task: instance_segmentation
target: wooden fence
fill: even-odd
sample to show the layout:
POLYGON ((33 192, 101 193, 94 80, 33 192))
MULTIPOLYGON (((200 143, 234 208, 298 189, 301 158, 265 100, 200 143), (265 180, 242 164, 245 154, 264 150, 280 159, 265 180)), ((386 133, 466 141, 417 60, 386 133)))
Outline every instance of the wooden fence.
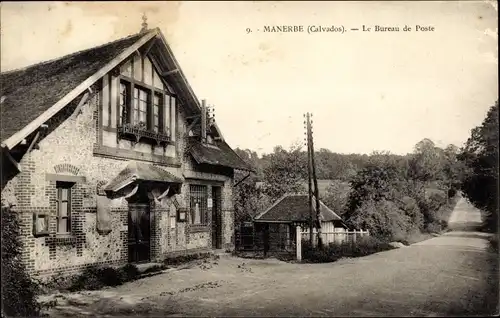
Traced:
MULTIPOLYGON (((323 244, 337 243, 338 244, 345 242, 356 242, 358 237, 369 236, 369 230, 359 230, 347 231, 337 228, 335 232, 322 232, 321 235, 323 244)), ((309 230, 302 230, 301 227, 297 227, 296 232, 296 252, 297 260, 302 260, 302 241, 309 241, 309 230)), ((317 232, 315 228, 313 232, 314 235, 313 246, 316 246, 317 242, 317 232)))

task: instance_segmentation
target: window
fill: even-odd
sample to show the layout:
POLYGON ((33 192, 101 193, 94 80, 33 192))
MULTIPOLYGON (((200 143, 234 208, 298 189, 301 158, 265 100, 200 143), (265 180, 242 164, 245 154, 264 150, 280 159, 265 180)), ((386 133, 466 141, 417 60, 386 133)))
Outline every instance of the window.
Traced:
POLYGON ((119 115, 118 126, 122 126, 128 124, 141 127, 143 129, 158 133, 169 133, 169 123, 171 112, 171 106, 175 101, 174 97, 169 95, 162 90, 136 81, 125 76, 121 76, 119 92, 119 115))
POLYGON ((119 121, 119 125, 129 122, 128 117, 127 105, 131 104, 130 103, 129 99, 130 89, 130 84, 125 81, 122 80, 120 83, 120 90, 119 111, 119 115, 120 113, 119 121))
POLYGON ((69 234, 71 231, 71 188, 73 185, 73 183, 63 182, 57 182, 56 187, 57 220, 57 234, 69 234))
POLYGON ((137 87, 136 86, 134 90, 133 109, 133 117, 132 124, 135 125, 141 124, 145 125, 145 127, 149 129, 148 120, 147 121, 148 115, 148 107, 149 93, 145 90, 137 87))
POLYGON ((161 127, 160 123, 161 115, 161 111, 163 108, 163 104, 162 95, 157 93, 156 92, 154 96, 153 109, 153 129, 155 132, 159 132, 161 127))
POLYGON ((190 185, 190 204, 191 224, 208 224, 207 215, 207 187, 202 185, 190 185))

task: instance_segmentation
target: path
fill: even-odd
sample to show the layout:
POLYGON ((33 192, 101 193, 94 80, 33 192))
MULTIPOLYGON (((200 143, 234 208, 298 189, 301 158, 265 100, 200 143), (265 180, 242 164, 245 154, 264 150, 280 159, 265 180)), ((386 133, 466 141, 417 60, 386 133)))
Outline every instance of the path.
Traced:
MULTIPOLYGON (((130 283, 107 291, 107 295, 96 296, 95 300, 80 306, 80 311, 88 314, 153 315, 206 316, 429 316, 490 314, 492 305, 499 297, 492 297, 492 291, 498 288, 498 274, 492 271, 492 262, 498 262, 497 255, 487 251, 487 234, 470 231, 453 231, 444 235, 400 249, 380 253, 357 259, 343 260, 328 264, 293 264, 280 262, 276 260, 246 260, 235 258, 220 259, 218 265, 210 264, 202 269, 198 267, 160 275, 130 283), (125 309, 125 304, 132 304, 125 309)), ((460 223, 460 228, 477 218, 477 211, 462 199, 453 212, 452 224, 460 223)), ((55 316, 63 312, 55 310, 51 313, 55 316)))

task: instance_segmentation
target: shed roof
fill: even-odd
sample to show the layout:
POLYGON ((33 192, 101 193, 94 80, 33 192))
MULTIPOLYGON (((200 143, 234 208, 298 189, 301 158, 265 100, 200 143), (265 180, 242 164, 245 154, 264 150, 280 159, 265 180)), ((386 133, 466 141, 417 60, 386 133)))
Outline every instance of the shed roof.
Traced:
POLYGON ((223 166, 246 171, 253 171, 249 164, 248 164, 236 154, 226 142, 221 140, 219 141, 215 141, 214 145, 204 144, 195 138, 191 138, 189 151, 198 164, 205 164, 217 166, 223 166))
MULTIPOLYGON (((261 222, 270 221, 277 222, 275 221, 292 222, 308 222, 310 217, 309 213, 309 198, 307 194, 287 194, 280 199, 265 211, 256 217, 254 221, 261 222)), ((326 222, 331 221, 342 221, 342 219, 332 210, 328 207, 320 200, 320 216, 321 220, 326 222)), ((316 205, 313 197, 313 212, 315 210, 316 205)))

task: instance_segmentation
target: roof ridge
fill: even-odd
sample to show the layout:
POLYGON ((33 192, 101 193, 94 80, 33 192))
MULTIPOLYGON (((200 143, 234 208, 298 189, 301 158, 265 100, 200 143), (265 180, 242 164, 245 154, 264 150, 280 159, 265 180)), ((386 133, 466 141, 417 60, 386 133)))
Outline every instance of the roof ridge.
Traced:
MULTIPOLYGON (((80 50, 75 52, 58 57, 52 59, 46 60, 33 64, 19 68, 3 72, 0 73, 0 75, 5 75, 17 72, 24 71, 33 67, 51 63, 60 60, 73 56, 81 54, 85 52, 104 47, 105 46, 134 37, 135 36, 141 35, 141 33, 136 33, 108 42, 95 46, 85 49, 80 50)), ((148 33, 157 30, 153 28, 151 31, 142 33, 143 36, 148 33)))

